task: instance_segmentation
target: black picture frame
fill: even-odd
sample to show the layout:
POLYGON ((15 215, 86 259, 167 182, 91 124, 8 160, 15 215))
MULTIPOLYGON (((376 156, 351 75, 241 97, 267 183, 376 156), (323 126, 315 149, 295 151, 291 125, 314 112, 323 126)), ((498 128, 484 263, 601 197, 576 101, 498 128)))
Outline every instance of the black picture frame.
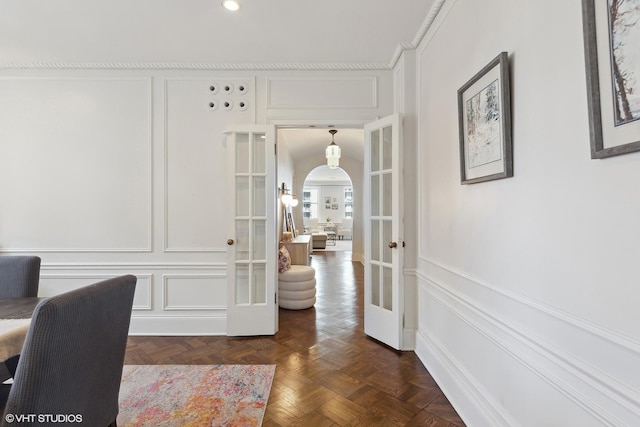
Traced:
POLYGON ((511 119, 511 103, 508 52, 501 52, 458 90, 458 113, 460 156, 461 184, 470 184, 500 179, 513 176, 513 157, 511 119))
MULTIPOLYGON (((582 10, 584 45, 591 155, 591 159, 600 159, 640 151, 640 115, 620 124, 617 116, 615 104, 618 100, 620 92, 614 84, 616 74, 613 67, 616 49, 611 42, 611 34, 615 29, 615 24, 611 23, 608 4, 606 0, 582 0, 582 10)), ((625 55, 634 55, 634 61, 640 61, 640 49, 634 48, 626 50, 625 55)), ((635 76, 636 83, 635 92, 640 92, 640 76, 635 76)), ((640 10, 636 9, 634 19, 640 19, 640 10)))

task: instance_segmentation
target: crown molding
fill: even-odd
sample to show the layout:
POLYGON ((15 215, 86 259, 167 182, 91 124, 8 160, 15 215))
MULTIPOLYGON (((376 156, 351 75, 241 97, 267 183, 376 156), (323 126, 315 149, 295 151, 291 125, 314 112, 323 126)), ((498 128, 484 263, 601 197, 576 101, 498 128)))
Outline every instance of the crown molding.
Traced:
POLYGON ((416 49, 421 42, 432 25, 439 12, 447 0, 436 0, 430 9, 422 24, 412 42, 408 42, 400 43, 396 49, 389 64, 389 69, 393 69, 401 57, 404 51, 416 49))
POLYGON ((38 69, 63 70, 67 69, 82 70, 171 70, 234 71, 241 71, 245 70, 254 71, 321 71, 326 70, 331 71, 350 70, 390 70, 389 64, 379 63, 240 63, 236 64, 230 63, 215 64, 211 63, 189 63, 157 62, 147 63, 113 62, 27 62, 23 63, 0 63, 0 69, 38 69))
POLYGON ((447 0, 435 0, 412 42, 403 42, 398 45, 389 63, 241 63, 189 63, 161 62, 141 62, 137 63, 125 62, 22 62, 0 63, 0 70, 134 70, 176 70, 199 71, 370 71, 393 70, 405 50, 416 49, 433 23, 441 8, 447 0))

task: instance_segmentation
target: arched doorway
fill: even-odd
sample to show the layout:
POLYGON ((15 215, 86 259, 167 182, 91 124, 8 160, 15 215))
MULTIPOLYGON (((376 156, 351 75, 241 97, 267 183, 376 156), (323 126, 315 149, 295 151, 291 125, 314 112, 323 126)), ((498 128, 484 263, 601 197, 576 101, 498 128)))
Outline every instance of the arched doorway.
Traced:
POLYGON ((352 250, 353 235, 354 201, 354 189, 352 180, 348 173, 340 167, 332 169, 325 165, 321 165, 311 170, 306 177, 304 181, 302 203, 302 210, 304 227, 306 232, 326 231, 329 235, 325 248, 319 249, 331 251, 338 250, 352 250))

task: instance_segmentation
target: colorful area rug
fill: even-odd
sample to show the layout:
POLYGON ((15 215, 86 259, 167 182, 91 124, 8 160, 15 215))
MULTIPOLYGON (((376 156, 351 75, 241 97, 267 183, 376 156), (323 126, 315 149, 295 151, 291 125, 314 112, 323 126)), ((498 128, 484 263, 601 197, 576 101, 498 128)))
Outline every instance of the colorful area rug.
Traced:
POLYGON ((275 365, 124 365, 119 400, 120 410, 117 420, 118 427, 141 426, 165 427, 176 426, 235 426, 261 426, 270 391, 275 370, 275 365))

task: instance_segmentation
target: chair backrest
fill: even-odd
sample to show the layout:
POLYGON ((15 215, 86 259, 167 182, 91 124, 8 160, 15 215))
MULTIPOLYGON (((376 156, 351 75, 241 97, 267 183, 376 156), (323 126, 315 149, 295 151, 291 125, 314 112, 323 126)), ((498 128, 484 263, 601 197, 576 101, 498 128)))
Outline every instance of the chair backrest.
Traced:
POLYGON ((308 221, 308 227, 310 232, 316 232, 320 230, 320 228, 318 224, 318 218, 309 218, 308 221))
POLYGON ((345 229, 351 229, 352 227, 353 222, 352 218, 342 218, 341 223, 341 227, 345 229))
POLYGON ((40 257, 36 256, 0 256, 0 298, 11 298, 36 297, 38 293, 41 261, 40 257))
MULTIPOLYGON (((106 426, 115 422, 118 412, 118 398, 136 282, 136 276, 126 275, 107 280, 43 300, 35 309, 5 408, 5 414, 81 414, 83 425, 106 426)), ((7 421, 2 417, 2 426, 7 421)))

